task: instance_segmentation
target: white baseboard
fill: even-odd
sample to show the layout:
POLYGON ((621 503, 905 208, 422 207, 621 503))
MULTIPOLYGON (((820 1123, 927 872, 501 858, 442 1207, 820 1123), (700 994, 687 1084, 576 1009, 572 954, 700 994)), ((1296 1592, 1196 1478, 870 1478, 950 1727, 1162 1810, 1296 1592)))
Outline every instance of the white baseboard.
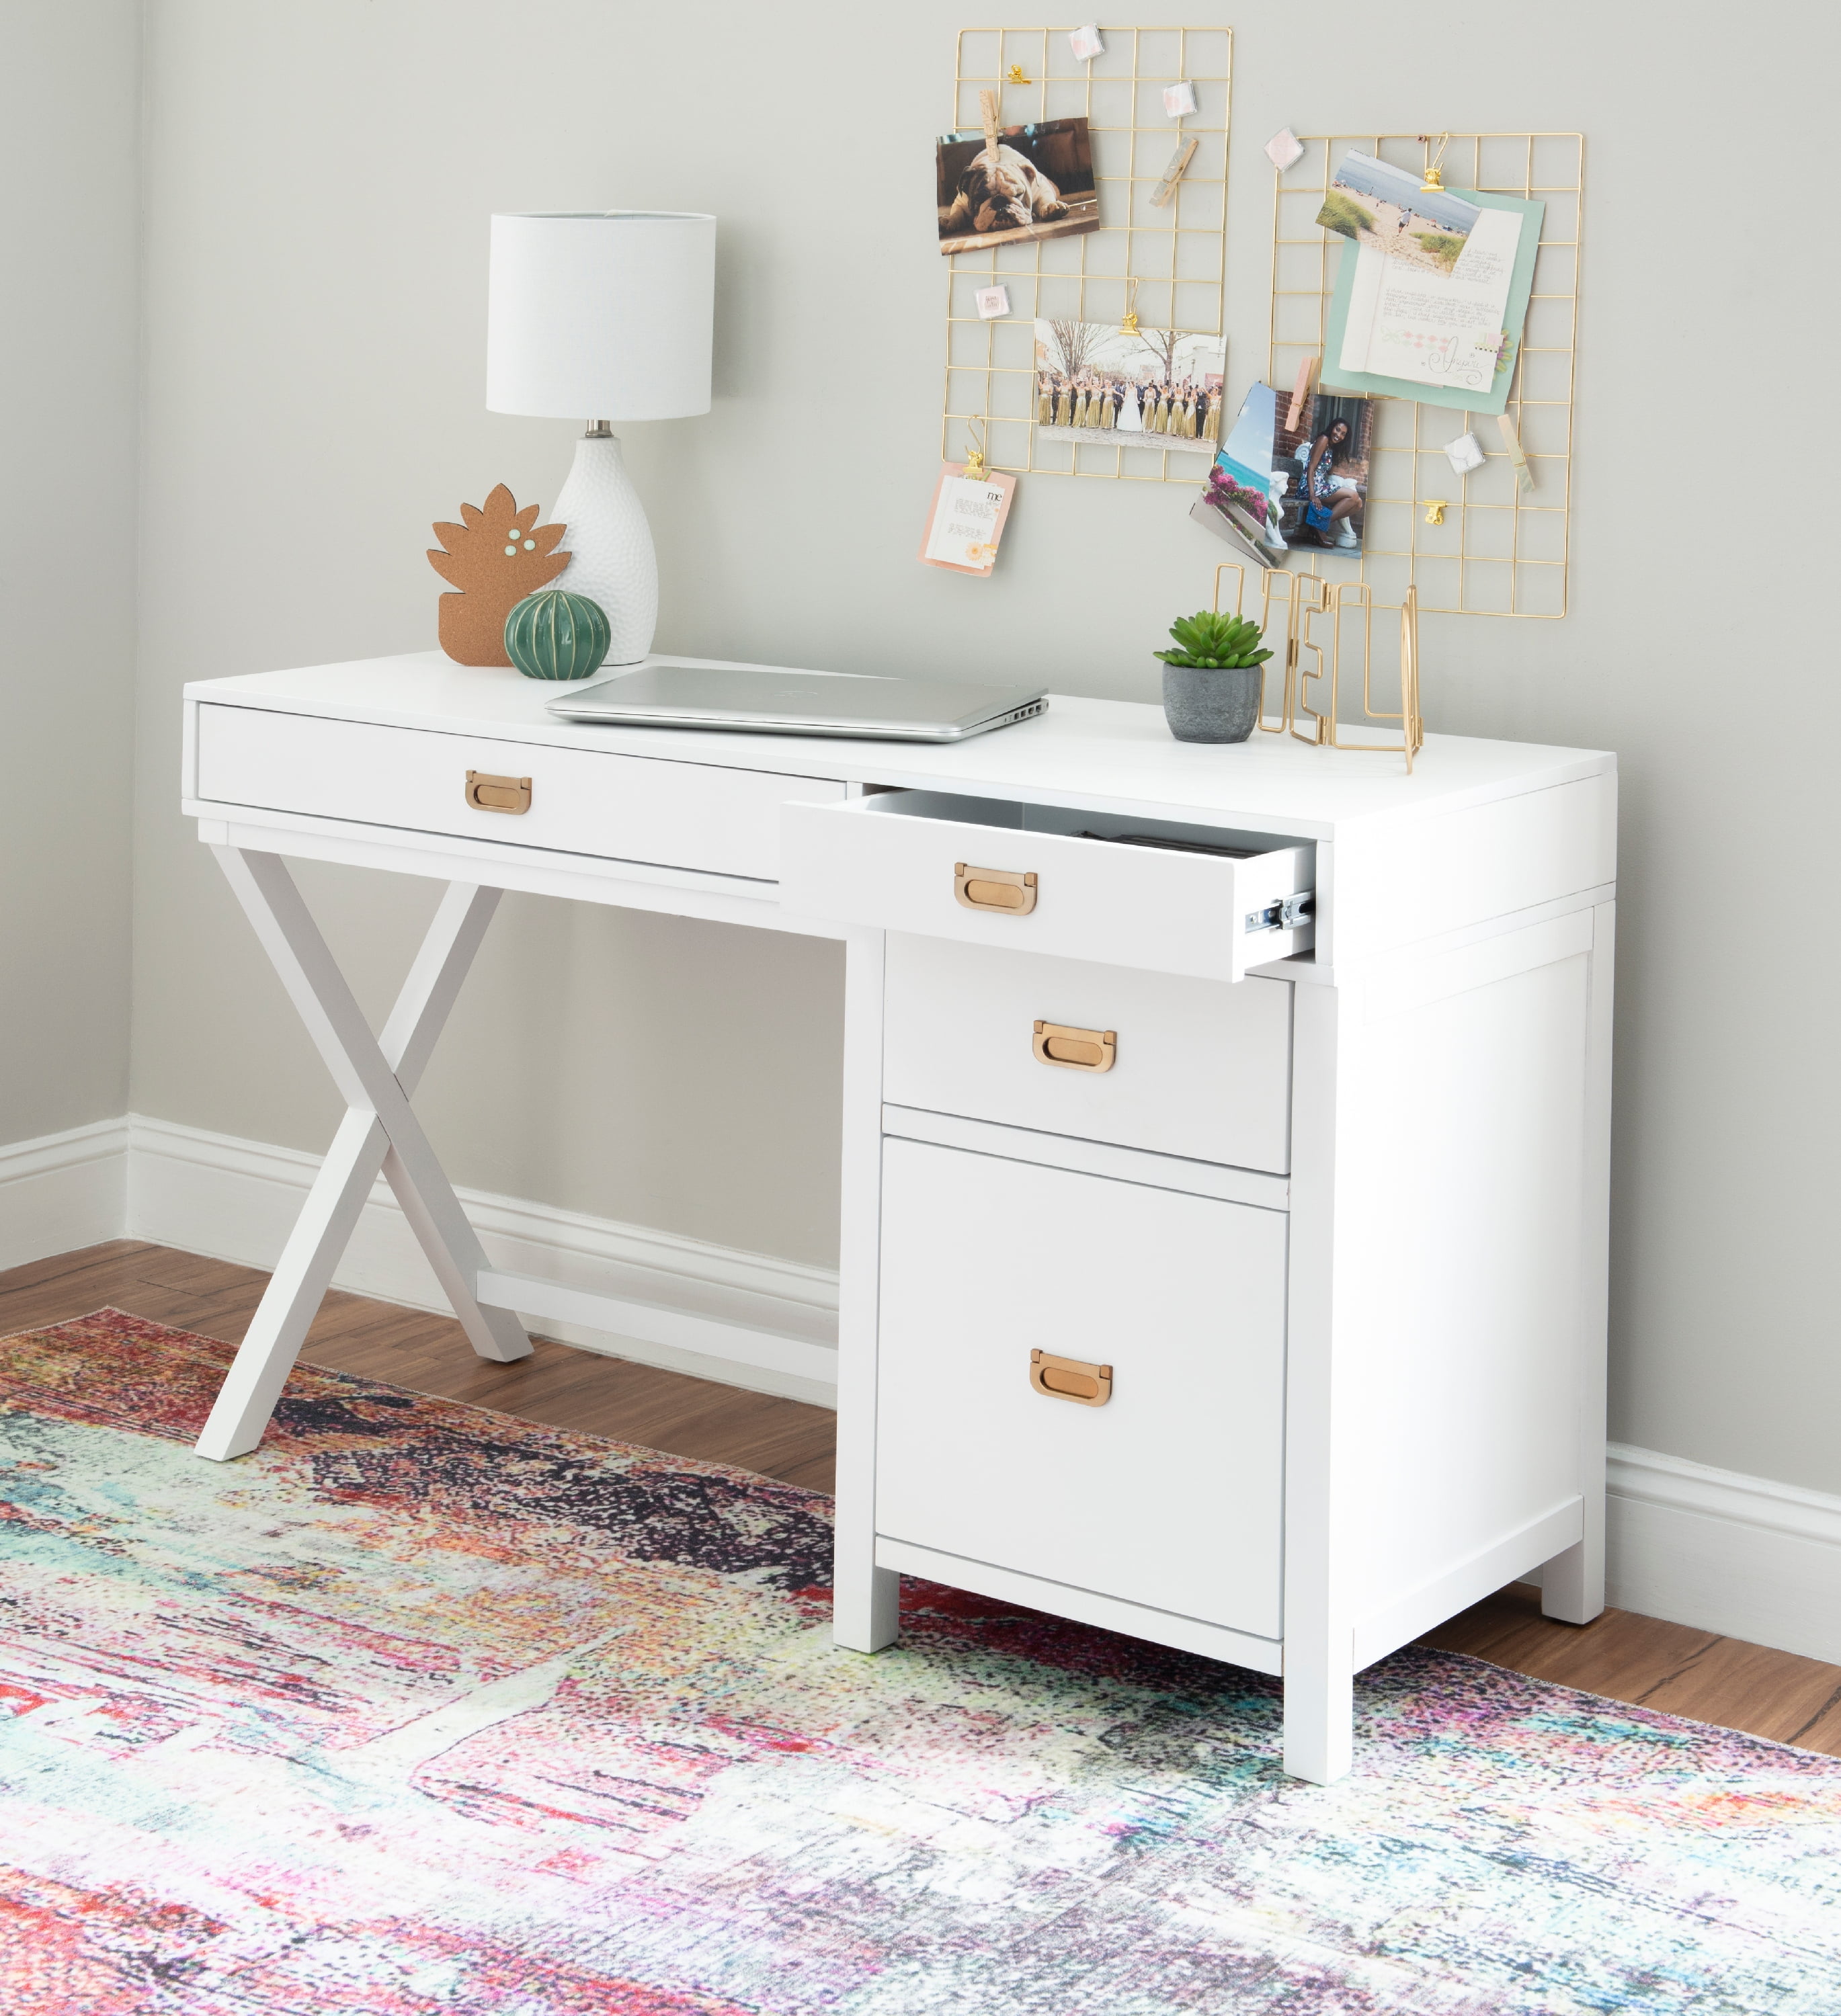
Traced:
POLYGON ((125 1208, 125 1168, 128 1126, 126 1120, 113 1118, 0 1147, 0 1269, 8 1269, 122 1237, 125 1208))
MULTIPOLYGON (((456 1191, 495 1267, 505 1273, 539 1275, 562 1286, 673 1309, 762 1334, 758 1362, 751 1362, 745 1334, 733 1359, 632 1339, 545 1317, 541 1333, 572 1345, 816 1404, 835 1406, 835 1384, 780 1370, 776 1343, 787 1338, 835 1350, 838 1285, 835 1272, 487 1192, 456 1191)), ((320 1161, 311 1154, 135 1114, 128 1119, 125 1222, 128 1236, 264 1269, 273 1266, 320 1161)), ((379 1179, 335 1280, 335 1287, 402 1305, 445 1312, 441 1290, 387 1185, 379 1179)))
POLYGON ((1618 1607, 1835 1663, 1841 1663, 1841 1497, 1704 1466, 1659 1453, 1614 1443, 1609 1452, 1608 1600, 1618 1607))
MULTIPOLYGON (((1628 1445, 1612 1445, 1609 1456, 1609 1598, 1619 1607, 1841 1664, 1841 1498, 1717 1469, 1628 1445)), ((313 1155, 136 1115, 0 1147, 0 1269, 128 1235, 263 1269, 273 1265, 319 1163, 313 1155)), ((835 1348, 838 1286, 834 1273, 520 1200, 467 1190, 459 1194, 495 1268, 759 1331, 763 1359, 785 1358, 784 1339, 835 1348)), ((335 1284, 407 1306, 445 1310, 439 1289, 387 1186, 376 1185, 335 1284)), ((543 1333, 582 1347, 827 1406, 835 1405, 835 1385, 755 1363, 614 1337, 560 1319, 542 1319, 543 1333)))

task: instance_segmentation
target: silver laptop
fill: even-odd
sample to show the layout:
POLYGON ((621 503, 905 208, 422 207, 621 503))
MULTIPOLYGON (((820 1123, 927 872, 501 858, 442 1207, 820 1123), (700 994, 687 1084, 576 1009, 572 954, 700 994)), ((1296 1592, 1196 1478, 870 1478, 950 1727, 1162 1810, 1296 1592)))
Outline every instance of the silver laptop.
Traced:
POLYGON ((781 671, 743 666, 647 664, 567 693, 549 703, 548 712, 576 722, 939 742, 957 740, 1042 714, 1048 704, 1041 685, 1000 687, 936 681, 781 671))

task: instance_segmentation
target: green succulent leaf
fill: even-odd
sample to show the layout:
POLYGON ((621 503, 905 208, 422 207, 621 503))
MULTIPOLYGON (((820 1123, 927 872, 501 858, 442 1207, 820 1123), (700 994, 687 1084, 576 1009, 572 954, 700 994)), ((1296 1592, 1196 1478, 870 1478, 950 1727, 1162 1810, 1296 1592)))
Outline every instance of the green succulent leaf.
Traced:
POLYGON ((1206 610, 1175 621, 1169 632, 1178 649, 1153 654, 1166 664, 1213 669, 1230 669, 1255 666, 1273 655, 1271 650, 1259 647, 1263 627, 1250 619, 1206 610))

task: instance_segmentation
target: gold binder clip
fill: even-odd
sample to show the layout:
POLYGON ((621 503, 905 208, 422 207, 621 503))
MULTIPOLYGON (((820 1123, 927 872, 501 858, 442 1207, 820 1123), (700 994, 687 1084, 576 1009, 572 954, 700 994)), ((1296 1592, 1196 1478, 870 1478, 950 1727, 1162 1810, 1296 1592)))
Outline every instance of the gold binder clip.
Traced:
POLYGON ((1121 333, 1137 334, 1139 326, 1139 319, 1135 308, 1138 285, 1137 279, 1132 279, 1128 283, 1127 306, 1120 326, 1121 333))
MULTIPOLYGON (((1443 190, 1441 166, 1450 137, 1448 131, 1439 137, 1438 157, 1427 162, 1420 193, 1439 192, 1443 190)), ((1422 145, 1429 148, 1431 142, 1429 135, 1420 135, 1422 145)))
POLYGON ((984 480, 987 473, 985 452, 984 430, 981 423, 974 420, 968 422, 968 446, 961 473, 964 478, 975 481, 984 480), (974 439, 971 430, 977 428, 977 439, 974 439))
POLYGON ((1428 525, 1439 525, 1443 524, 1445 513, 1447 507, 1447 500, 1439 499, 1427 499, 1424 523, 1428 525))
POLYGON ((1021 63, 1015 63, 1011 66, 1007 75, 1007 82, 1014 85, 1027 85, 1032 81, 1027 77, 1021 63))

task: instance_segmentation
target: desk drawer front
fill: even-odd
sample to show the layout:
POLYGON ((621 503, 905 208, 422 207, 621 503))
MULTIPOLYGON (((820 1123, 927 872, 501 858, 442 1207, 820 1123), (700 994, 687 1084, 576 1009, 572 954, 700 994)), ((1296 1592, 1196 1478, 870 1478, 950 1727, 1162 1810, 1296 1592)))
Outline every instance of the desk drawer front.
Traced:
POLYGON ((787 905, 816 916, 1003 949, 1234 981, 1253 967, 1303 949, 1313 941, 1310 928, 1271 928, 1265 920, 1284 898, 1310 889, 1315 851, 1308 843, 1274 846, 1238 859, 1218 853, 1169 851, 1082 835, 1141 831, 1147 822, 908 791, 880 793, 838 808, 790 808, 784 823, 782 895, 787 905))
POLYGON ((891 1103, 1277 1174, 1288 1171, 1291 985, 1256 977, 1241 986, 891 933, 886 961, 884 1097, 891 1103))
POLYGON ((788 801, 841 802, 846 793, 842 783, 209 704, 198 709, 198 794, 203 800, 769 880, 779 873, 779 813, 788 801))
POLYGON ((884 1143, 876 1528, 882 1535, 1276 1639, 1280 1633, 1281 1429, 1286 1220, 1282 1214, 908 1141, 884 1143))

